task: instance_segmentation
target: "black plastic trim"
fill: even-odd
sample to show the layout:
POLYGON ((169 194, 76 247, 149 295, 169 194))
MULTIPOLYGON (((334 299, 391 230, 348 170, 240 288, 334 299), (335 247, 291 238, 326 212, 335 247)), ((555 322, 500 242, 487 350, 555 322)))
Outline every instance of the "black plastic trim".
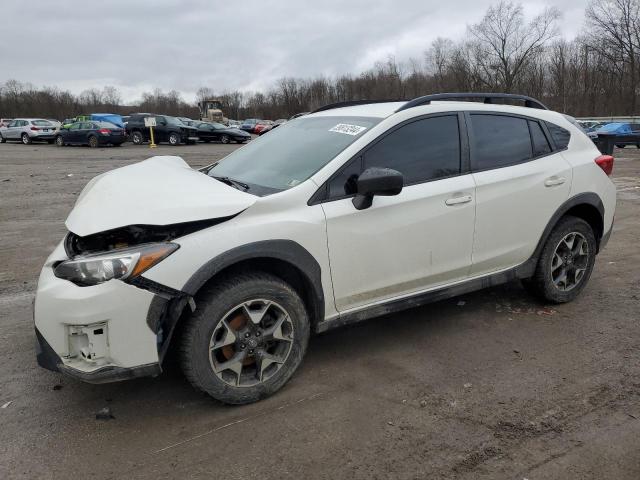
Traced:
POLYGON ((45 369, 57 372, 59 371, 58 365, 62 363, 61 358, 57 355, 53 349, 44 338, 37 328, 35 328, 36 340, 36 357, 38 365, 45 369))
POLYGON ((384 103, 390 103, 405 102, 408 100, 402 99, 390 100, 358 100, 338 102, 330 104, 325 105, 309 113, 311 114, 338 108, 362 105, 384 103))
POLYGON ((225 252, 209 260, 192 275, 182 288, 182 291, 189 295, 194 296, 203 285, 217 274, 226 268, 245 260, 258 259, 276 259, 286 262, 300 271, 311 286, 315 307, 314 318, 320 322, 324 317, 324 295, 321 277, 321 268, 315 258, 301 245, 291 240, 276 239, 249 243, 225 252))
POLYGON ((520 278, 526 278, 519 275, 517 267, 503 272, 471 280, 455 285, 441 288, 376 305, 352 312, 343 314, 338 317, 320 322, 315 329, 318 333, 373 318, 420 306, 437 301, 457 296, 474 291, 502 284, 520 278))
POLYGON ((482 99, 485 104, 494 104, 493 99, 505 99, 525 102, 525 107, 549 110, 544 104, 538 100, 528 96, 515 94, 497 93, 486 93, 467 92, 463 93, 444 93, 427 95, 416 98, 408 102, 398 109, 395 113, 418 106, 427 105, 434 101, 454 100, 477 99, 482 99))
POLYGON ((137 378, 151 376, 157 376, 163 372, 159 363, 154 363, 128 368, 108 366, 89 372, 84 372, 73 368, 63 364, 59 364, 59 371, 65 375, 82 381, 87 383, 96 384, 110 383, 137 378))

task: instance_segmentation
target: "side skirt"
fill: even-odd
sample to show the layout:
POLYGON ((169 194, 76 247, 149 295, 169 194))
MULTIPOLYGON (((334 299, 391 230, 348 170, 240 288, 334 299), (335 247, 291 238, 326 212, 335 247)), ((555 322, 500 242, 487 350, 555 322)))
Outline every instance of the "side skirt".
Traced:
POLYGON ((424 292, 400 299, 392 300, 382 304, 378 304, 353 312, 343 314, 337 317, 316 324, 316 332, 320 333, 332 329, 360 322, 368 319, 385 315, 416 307, 468 293, 506 283, 514 280, 528 278, 533 275, 537 261, 531 258, 530 260, 514 268, 479 278, 472 279, 463 283, 424 292))

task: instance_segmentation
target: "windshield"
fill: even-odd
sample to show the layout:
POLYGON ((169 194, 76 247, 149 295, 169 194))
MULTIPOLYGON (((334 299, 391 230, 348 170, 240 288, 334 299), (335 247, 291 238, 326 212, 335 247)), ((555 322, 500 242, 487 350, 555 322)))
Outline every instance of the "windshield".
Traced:
POLYGON ((365 132, 380 122, 381 118, 357 117, 322 117, 301 118, 285 124, 232 153, 213 166, 207 173, 214 177, 226 177, 248 184, 250 192, 258 195, 280 191, 293 187, 306 180, 324 166, 365 132))
POLYGON ((31 122, 33 125, 40 126, 52 126, 52 123, 48 121, 44 120, 35 120, 31 122))

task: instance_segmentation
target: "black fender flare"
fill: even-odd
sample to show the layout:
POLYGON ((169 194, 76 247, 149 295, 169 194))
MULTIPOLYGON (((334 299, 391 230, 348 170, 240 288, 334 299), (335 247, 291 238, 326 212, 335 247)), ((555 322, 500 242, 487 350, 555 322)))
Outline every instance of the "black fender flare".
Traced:
POLYGON ((310 294, 314 300, 315 312, 310 312, 317 323, 324 319, 324 294, 321 277, 321 267, 311 253, 295 241, 282 239, 275 239, 249 243, 229 250, 207 261, 190 277, 181 289, 181 291, 193 297, 206 282, 225 269, 243 261, 254 259, 276 259, 287 263, 298 270, 303 276, 311 290, 310 294))
MULTIPOLYGON (((557 209, 548 222, 543 232, 531 257, 523 264, 517 267, 517 276, 520 278, 527 278, 533 275, 543 248, 551 232, 561 218, 574 207, 581 205, 589 205, 596 208, 604 226, 604 219, 605 211, 603 202, 598 194, 591 192, 585 192, 576 195, 568 199, 557 209)), ((606 232, 596 232, 596 239, 599 247, 602 238, 606 232)))

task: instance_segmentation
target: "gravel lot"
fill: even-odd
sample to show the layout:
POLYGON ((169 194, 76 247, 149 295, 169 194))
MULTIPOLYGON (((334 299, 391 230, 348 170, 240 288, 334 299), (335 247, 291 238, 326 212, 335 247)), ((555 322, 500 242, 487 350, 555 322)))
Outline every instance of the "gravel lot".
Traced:
MULTIPOLYGON (((94 386, 64 378, 36 366, 31 307, 41 264, 65 232, 63 222, 84 184, 96 174, 152 156, 147 147, 96 148, 1 144, 0 149, 0 377, 0 478, 145 478, 236 479, 317 478, 606 479, 640 479, 640 215, 640 149, 618 150, 614 177, 619 189, 615 230, 607 249, 598 257, 592 280, 579 300, 556 308, 537 303, 516 283, 452 299, 314 337, 303 367, 286 388, 270 399, 245 407, 225 407, 193 391, 174 366, 157 378, 94 386), (115 420, 96 420, 95 412, 109 405, 115 420)), ((177 154, 197 168, 223 156, 237 146, 201 145, 157 148, 153 154, 177 154)))

